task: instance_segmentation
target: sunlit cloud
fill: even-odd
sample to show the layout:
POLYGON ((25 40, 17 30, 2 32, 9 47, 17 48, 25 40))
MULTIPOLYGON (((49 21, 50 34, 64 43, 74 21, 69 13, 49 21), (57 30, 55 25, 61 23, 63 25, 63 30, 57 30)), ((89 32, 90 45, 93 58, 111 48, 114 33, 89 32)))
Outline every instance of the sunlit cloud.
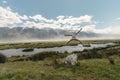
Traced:
POLYGON ((5 27, 12 24, 13 25, 19 23, 21 23, 22 22, 20 18, 19 19, 19 14, 17 13, 12 12, 10 8, 11 7, 8 7, 4 8, 0 7, 0 27, 5 27))
MULTIPOLYGON (((97 24, 99 24, 99 22, 93 20, 94 17, 89 15, 85 15, 77 17, 71 16, 67 16, 61 15, 57 17, 54 19, 50 19, 46 18, 40 14, 37 14, 33 16, 21 15, 17 12, 11 11, 13 10, 9 7, 5 7, 7 8, 0 7, 0 27, 21 27, 25 28, 29 27, 30 28, 34 28, 43 29, 50 28, 54 30, 76 30, 76 31, 80 29, 82 26, 83 30, 81 31, 89 33, 90 32, 98 34, 107 35, 108 35, 112 37, 114 37, 116 34, 118 38, 119 36, 120 30, 120 26, 110 26, 103 29, 96 29, 97 24)), ((119 20, 120 20, 120 18, 116 19, 119 20)))

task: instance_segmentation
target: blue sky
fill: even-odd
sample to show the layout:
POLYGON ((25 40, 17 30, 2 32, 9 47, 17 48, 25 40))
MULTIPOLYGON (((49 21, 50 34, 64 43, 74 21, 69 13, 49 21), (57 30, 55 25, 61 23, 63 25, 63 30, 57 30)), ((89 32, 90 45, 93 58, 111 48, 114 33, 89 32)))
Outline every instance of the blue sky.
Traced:
POLYGON ((13 11, 19 13, 21 15, 33 16, 37 14, 40 14, 45 17, 49 19, 54 19, 58 16, 62 15, 67 16, 72 16, 77 17, 85 15, 88 15, 93 16, 93 20, 94 20, 98 23, 96 27, 97 28, 105 28, 109 26, 116 26, 120 25, 120 21, 116 19, 120 17, 120 9, 119 11, 120 5, 120 0, 6 0, 0 1, 0 6, 4 7, 9 6, 12 10, 13 11), (7 3, 2 3, 4 2, 2 1, 7 1, 7 3))

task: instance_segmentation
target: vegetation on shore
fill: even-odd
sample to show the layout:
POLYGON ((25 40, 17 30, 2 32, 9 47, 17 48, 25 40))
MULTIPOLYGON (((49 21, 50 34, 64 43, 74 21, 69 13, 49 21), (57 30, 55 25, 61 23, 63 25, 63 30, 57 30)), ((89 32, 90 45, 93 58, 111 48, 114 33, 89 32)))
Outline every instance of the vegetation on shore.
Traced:
MULTIPOLYGON (((67 52, 67 51, 63 53, 52 51, 46 52, 42 52, 38 53, 28 56, 22 55, 24 56, 13 56, 9 58, 7 58, 6 63, 4 63, 0 64, 0 80, 119 80, 120 78, 120 42, 118 41, 112 41, 118 44, 117 45, 109 46, 108 46, 104 48, 97 48, 81 51, 75 51, 71 53, 79 54, 78 55, 78 64, 77 64, 74 66, 68 66, 63 64, 62 61, 67 55, 72 54, 67 52)), ((105 42, 106 41, 101 41, 101 43, 105 42)))
POLYGON ((26 52, 30 52, 35 50, 32 48, 26 48, 21 51, 26 52))
MULTIPOLYGON (((68 46, 73 46, 78 44, 78 42, 71 42, 70 44, 66 44, 66 41, 60 41, 58 42, 35 42, 21 43, 10 43, 2 44, 1 42, 0 46, 0 50, 7 49, 12 49, 25 48, 46 48, 55 47, 68 46)), ((82 43, 85 44, 93 44, 106 43, 112 42, 116 43, 120 41, 118 40, 82 40, 82 43)))

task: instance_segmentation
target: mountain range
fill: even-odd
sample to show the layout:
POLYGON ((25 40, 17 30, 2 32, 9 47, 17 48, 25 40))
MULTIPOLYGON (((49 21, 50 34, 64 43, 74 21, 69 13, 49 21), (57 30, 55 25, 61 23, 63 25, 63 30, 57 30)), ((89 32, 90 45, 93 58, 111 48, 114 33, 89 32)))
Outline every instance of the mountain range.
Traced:
MULTIPOLYGON (((68 38, 63 35, 67 34, 71 34, 76 31, 70 30, 55 29, 49 28, 45 28, 41 29, 33 27, 32 28, 26 27, 25 28, 21 27, 16 27, 12 28, 6 27, 0 27, 0 41, 5 41, 20 40, 35 40, 33 39, 39 40, 43 40, 48 39, 46 40, 53 39, 61 39, 65 38, 63 39, 68 38)), ((87 32, 83 31, 81 32, 76 36, 79 38, 94 38, 101 37, 104 35, 92 32, 87 32)))

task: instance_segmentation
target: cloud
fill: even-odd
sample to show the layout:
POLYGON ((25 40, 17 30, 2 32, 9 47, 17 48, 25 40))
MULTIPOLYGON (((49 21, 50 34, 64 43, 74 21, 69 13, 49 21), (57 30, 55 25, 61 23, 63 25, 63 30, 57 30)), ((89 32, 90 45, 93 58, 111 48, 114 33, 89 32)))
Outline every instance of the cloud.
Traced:
POLYGON ((120 26, 111 26, 106 28, 105 28, 101 30, 102 33, 107 34, 114 34, 119 35, 120 33, 120 26))
POLYGON ((28 20, 29 19, 28 16, 24 15, 23 16, 19 16, 20 19, 24 20, 28 20))
POLYGON ((7 0, 5 0, 1 1, 5 4, 7 3, 7 0))
POLYGON ((67 17, 63 16, 58 16, 57 18, 58 20, 54 23, 63 24, 67 24, 72 25, 86 23, 91 23, 92 22, 91 18, 92 20, 92 16, 84 15, 86 16, 75 17, 71 16, 67 17))
MULTIPOLYGON (((33 16, 21 15, 19 13, 12 11, 13 10, 9 7, 5 7, 7 8, 0 7, 0 27, 24 27, 24 28, 28 27, 33 28, 31 27, 42 29, 50 28, 56 30, 60 29, 61 30, 70 30, 68 31, 72 30, 74 30, 72 31, 77 30, 81 27, 83 27, 83 32, 90 32, 99 34, 112 35, 119 35, 120 31, 118 30, 120 30, 120 26, 113 26, 107 27, 103 29, 96 29, 96 25, 100 23, 96 23, 96 21, 93 21, 93 16, 87 15, 77 17, 71 16, 66 16, 62 15, 57 17, 54 19, 50 19, 46 18, 40 14, 37 14, 33 16)), ((118 19, 119 21, 119 18, 118 19)))
POLYGON ((114 20, 120 21, 120 17, 119 17, 114 20))
POLYGON ((22 22, 19 17, 19 14, 17 13, 12 12, 10 8, 11 7, 8 7, 4 8, 0 7, 0 27, 5 27, 11 25, 18 24, 16 23, 21 23, 22 22))
POLYGON ((58 16, 57 19, 64 19, 66 17, 64 16, 58 16))
POLYGON ((92 22, 91 18, 92 20, 92 17, 87 15, 78 17, 74 17, 70 16, 69 17, 63 16, 59 16, 55 19, 48 19, 44 17, 43 16, 38 14, 38 15, 33 16, 29 16, 28 22, 27 20, 25 24, 24 22, 25 26, 33 27, 32 26, 39 28, 46 28, 61 29, 67 29, 68 30, 73 29, 74 30, 79 28, 81 24, 86 23, 91 23, 92 22))
POLYGON ((59 16, 55 18, 57 19, 48 19, 39 14, 33 15, 35 16, 31 16, 23 15, 23 16, 16 12, 12 11, 13 10, 9 7, 5 7, 7 8, 0 7, 0 27, 9 27, 7 26, 11 27, 11 26, 19 24, 19 26, 26 27, 31 27, 42 28, 46 28, 61 29, 74 29, 72 30, 77 29, 79 28, 81 24, 86 23, 91 23, 92 21, 92 16, 87 15, 78 17, 68 16, 69 17, 63 16, 59 16))

